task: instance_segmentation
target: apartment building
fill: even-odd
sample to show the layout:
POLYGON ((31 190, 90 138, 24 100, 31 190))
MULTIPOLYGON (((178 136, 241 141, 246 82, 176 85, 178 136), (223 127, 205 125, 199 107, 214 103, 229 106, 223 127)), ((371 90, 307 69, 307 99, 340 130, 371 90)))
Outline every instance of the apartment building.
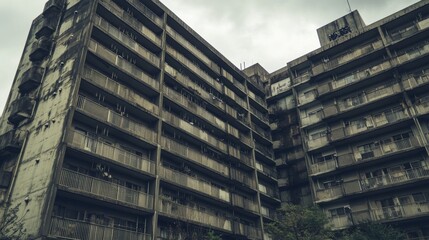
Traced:
POLYGON ((0 122, 0 202, 11 204, 10 208, 18 206, 18 215, 26 230, 26 237, 36 239, 201 239, 212 230, 224 239, 264 239, 264 224, 272 218, 273 211, 280 205, 264 83, 266 72, 248 71, 245 75, 159 1, 119 0, 49 0, 40 16, 33 22, 7 103, 0 122))
POLYGON ((274 150, 278 172, 281 201, 299 204, 318 204, 326 212, 334 229, 343 229, 363 221, 370 221, 395 224, 406 230, 409 239, 429 239, 429 190, 427 186, 429 178, 428 138, 429 134, 429 80, 428 76, 429 68, 429 1, 421 1, 407 8, 370 25, 366 25, 356 10, 318 29, 321 47, 289 63, 283 68, 270 74, 270 92, 267 98, 269 108, 274 150))

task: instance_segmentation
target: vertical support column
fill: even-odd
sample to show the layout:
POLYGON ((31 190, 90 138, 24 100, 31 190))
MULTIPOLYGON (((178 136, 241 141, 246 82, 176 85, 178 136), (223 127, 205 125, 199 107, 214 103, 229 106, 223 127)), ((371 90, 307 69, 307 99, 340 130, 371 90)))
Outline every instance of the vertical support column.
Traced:
POLYGON ((162 125, 163 107, 163 92, 165 68, 166 40, 166 35, 167 15, 168 14, 164 13, 163 18, 163 27, 162 25, 163 30, 161 42, 161 49, 162 47, 160 66, 161 70, 159 80, 160 85, 159 90, 160 95, 159 96, 159 118, 157 128, 157 146, 155 168, 155 177, 156 175, 154 190, 154 205, 153 203, 154 214, 152 220, 152 239, 156 240, 156 236, 158 227, 158 215, 160 207, 159 205, 160 185, 160 180, 159 171, 161 164, 161 147, 160 142, 161 144, 162 125))

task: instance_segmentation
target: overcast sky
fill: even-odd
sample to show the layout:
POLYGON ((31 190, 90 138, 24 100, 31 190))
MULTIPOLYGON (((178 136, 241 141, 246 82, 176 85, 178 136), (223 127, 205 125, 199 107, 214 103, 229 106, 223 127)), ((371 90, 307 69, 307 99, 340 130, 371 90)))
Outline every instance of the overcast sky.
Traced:
MULTIPOLYGON (((348 13, 347 0, 160 0, 239 68, 244 61, 249 66, 258 62, 270 72, 274 71, 282 67, 288 62, 309 52, 319 47, 316 29, 348 13)), ((0 83, 0 113, 2 113, 22 52, 32 20, 42 12, 45 0, 15 0, 11 1, 1 0, 0 5, 0 69, 2 76, 0 83)), ((419 1, 413 0, 349 0, 352 9, 358 9, 366 24, 370 24, 405 7, 419 1)))

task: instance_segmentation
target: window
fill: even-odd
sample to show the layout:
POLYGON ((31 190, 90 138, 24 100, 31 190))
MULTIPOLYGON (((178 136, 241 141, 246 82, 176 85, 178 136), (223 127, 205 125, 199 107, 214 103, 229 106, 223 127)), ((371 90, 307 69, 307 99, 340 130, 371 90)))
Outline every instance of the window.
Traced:
POLYGON ((317 181, 317 186, 319 190, 321 190, 333 188, 337 186, 340 186, 343 180, 339 177, 335 176, 336 177, 330 177, 322 178, 317 181))
POLYGON ((345 216, 350 212, 350 208, 349 206, 345 206, 343 207, 332 209, 330 209, 329 212, 331 216, 332 217, 336 217, 345 216))

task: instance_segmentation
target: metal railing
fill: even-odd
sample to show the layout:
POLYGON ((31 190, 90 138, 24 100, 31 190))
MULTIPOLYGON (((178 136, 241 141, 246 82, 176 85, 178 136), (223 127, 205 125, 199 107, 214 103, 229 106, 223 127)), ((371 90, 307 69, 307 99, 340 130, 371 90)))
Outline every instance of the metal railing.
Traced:
POLYGON ((226 126, 225 122, 214 115, 210 112, 201 107, 197 104, 188 100, 188 98, 181 94, 166 86, 164 86, 164 94, 172 100, 177 103, 178 103, 191 111, 197 115, 205 119, 209 122, 216 127, 217 127, 224 131, 226 130, 226 126))
POLYGON ((110 0, 105 0, 107 1, 100 1, 98 2, 112 13, 122 20, 135 30, 140 33, 145 37, 153 41, 156 45, 161 46, 161 39, 154 33, 145 26, 138 20, 136 19, 124 10, 118 6, 110 0))
POLYGON ((88 45, 88 50, 99 56, 111 64, 117 67, 131 76, 136 79, 147 84, 155 89, 159 89, 159 82, 152 77, 146 74, 146 73, 136 66, 115 53, 109 50, 105 47, 95 41, 95 40, 91 39, 88 45))
POLYGON ((94 19, 94 22, 96 26, 105 31, 111 36, 118 41, 123 44, 130 49, 131 49, 138 53, 138 55, 142 58, 146 60, 154 65, 159 68, 160 64, 160 58, 145 48, 133 39, 121 32, 120 30, 113 26, 108 22, 98 15, 96 15, 94 19))
POLYGON ((254 114, 257 117, 268 124, 269 120, 268 118, 268 114, 265 114, 261 112, 252 106, 250 106, 250 112, 254 114))
POLYGON ((207 132, 193 125, 193 123, 188 122, 166 111, 164 111, 163 115, 163 119, 167 122, 180 129, 187 132, 193 136, 215 147, 220 150, 227 151, 227 145, 223 142, 219 140, 214 136, 213 136, 207 132))
POLYGON ((127 0, 130 4, 134 6, 137 10, 151 20, 157 25, 162 28, 163 20, 147 7, 140 1, 138 0, 127 0))
POLYGON ((115 146, 110 143, 106 143, 101 139, 93 138, 79 132, 71 130, 69 131, 70 137, 69 143, 73 146, 82 150, 88 151, 97 155, 114 161, 135 169, 154 174, 155 172, 155 166, 153 162, 146 158, 142 156, 126 150, 115 146))
POLYGON ((76 172, 66 169, 62 169, 58 184, 73 190, 101 197, 128 204, 135 206, 140 207, 151 209, 153 208, 153 196, 141 191, 134 190, 111 182, 89 176, 76 172))
POLYGON ((160 212, 174 217, 175 218, 179 218, 197 222, 203 224, 222 229, 229 231, 231 231, 232 227, 231 220, 227 218, 226 214, 224 215, 209 211, 202 211, 195 207, 194 208, 177 203, 167 199, 161 196, 160 205, 160 212))
POLYGON ((76 220, 62 218, 56 217, 52 217, 50 226, 49 235, 56 238, 73 239, 90 240, 94 239, 101 240, 112 240, 116 239, 127 240, 152 240, 151 234, 144 233, 136 231, 132 231, 104 225, 88 222, 76 220))
POLYGON ((132 135, 139 137, 139 138, 153 142, 156 142, 157 133, 152 130, 148 127, 142 124, 125 117, 120 114, 113 111, 89 99, 79 95, 77 109, 81 110, 87 114, 94 118, 111 124, 130 133, 132 135))
POLYGON ((204 194, 207 194, 215 198, 222 200, 226 202, 230 202, 230 193, 227 191, 219 188, 215 186, 208 182, 203 181, 197 178, 193 177, 181 172, 175 171, 175 170, 160 166, 159 169, 159 175, 166 180, 192 189, 200 192, 204 194))
POLYGON ((256 124, 255 123, 251 123, 251 128, 260 135, 265 138, 269 140, 271 140, 271 132, 268 130, 266 130, 260 127, 256 124))
POLYGON ((159 110, 158 106, 147 100, 139 94, 131 89, 125 86, 106 76, 100 72, 85 65, 83 76, 87 80, 88 80, 92 83, 121 97, 126 100, 131 104, 134 104, 148 111, 157 115, 159 114, 159 110))
POLYGON ((161 139, 161 146, 166 149, 170 151, 180 155, 211 169, 226 176, 229 176, 229 170, 228 166, 213 159, 199 151, 182 144, 172 139, 162 136, 161 139))
POLYGON ((257 213, 258 211, 258 205, 253 201, 249 199, 247 199, 241 196, 236 194, 232 194, 232 204, 235 206, 237 206, 251 211, 257 213))

